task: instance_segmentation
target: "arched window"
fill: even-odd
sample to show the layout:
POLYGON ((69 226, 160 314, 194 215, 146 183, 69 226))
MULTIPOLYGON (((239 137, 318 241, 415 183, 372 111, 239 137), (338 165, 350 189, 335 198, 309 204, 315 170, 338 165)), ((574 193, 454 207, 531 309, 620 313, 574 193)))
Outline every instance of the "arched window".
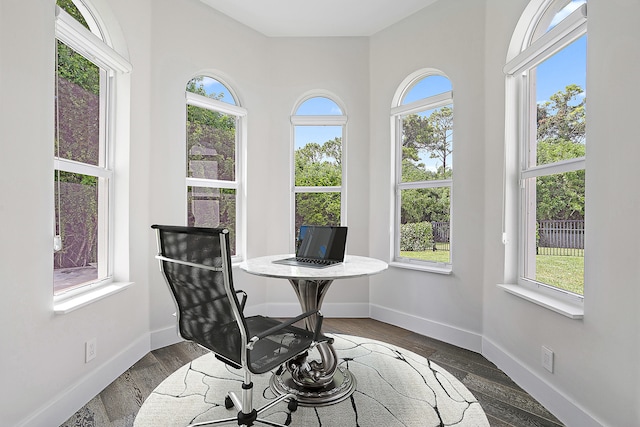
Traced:
POLYGON ((347 119, 344 109, 332 96, 324 94, 313 94, 305 97, 298 103, 291 118, 293 129, 293 174, 292 196, 294 233, 296 237, 301 225, 340 225, 345 223, 344 206, 344 197, 343 148, 345 144, 345 131, 347 119))
POLYGON ((438 70, 422 70, 408 77, 398 89, 391 112, 394 131, 395 163, 395 184, 393 249, 392 260, 402 265, 448 272, 451 268, 451 196, 453 181, 453 95, 451 81, 438 70))
MULTIPOLYGON (((131 65, 106 42, 106 30, 100 26, 89 4, 79 0, 58 0, 56 8, 56 71, 54 164, 55 214, 54 263, 54 294, 59 301, 83 291, 112 282, 116 265, 114 256, 115 202, 117 196, 115 188, 116 176, 123 166, 117 164, 114 156, 116 141, 114 131, 118 115, 115 91, 117 81, 131 70, 131 65)), ((127 102, 121 96, 118 102, 127 102)))
POLYGON ((224 227, 230 230, 231 255, 238 258, 242 252, 241 244, 241 204, 240 192, 243 160, 241 147, 242 133, 242 120, 246 115, 246 110, 238 105, 237 99, 229 87, 216 78, 202 75, 189 80, 186 87, 187 118, 186 131, 186 147, 187 165, 186 176, 187 198, 187 222, 188 226, 211 227, 224 227))
POLYGON ((520 285, 545 290, 553 290, 555 295, 575 296, 581 301, 584 289, 584 261, 586 118, 586 70, 587 14, 586 0, 537 0, 530 3, 523 14, 514 34, 504 70, 507 76, 507 103, 506 133, 507 167, 506 210, 514 214, 506 216, 506 238, 519 243, 509 251, 518 253, 517 281, 520 285))

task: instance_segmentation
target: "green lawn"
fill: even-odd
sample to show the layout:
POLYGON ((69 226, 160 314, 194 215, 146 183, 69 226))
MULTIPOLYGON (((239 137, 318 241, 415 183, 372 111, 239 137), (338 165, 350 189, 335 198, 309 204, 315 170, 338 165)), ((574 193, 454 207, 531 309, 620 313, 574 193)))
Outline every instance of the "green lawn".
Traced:
MULTIPOLYGON (((537 281, 545 283, 583 296, 584 288, 584 258, 580 256, 566 256, 538 255, 536 258, 536 265, 537 269, 536 274, 537 281)), ((435 262, 450 263, 450 251, 438 250, 436 251, 401 251, 400 256, 415 259, 435 262)))
POLYGON ((555 286, 562 289, 582 295, 584 291, 584 258, 577 256, 562 256, 536 255, 536 276, 537 281, 555 286))

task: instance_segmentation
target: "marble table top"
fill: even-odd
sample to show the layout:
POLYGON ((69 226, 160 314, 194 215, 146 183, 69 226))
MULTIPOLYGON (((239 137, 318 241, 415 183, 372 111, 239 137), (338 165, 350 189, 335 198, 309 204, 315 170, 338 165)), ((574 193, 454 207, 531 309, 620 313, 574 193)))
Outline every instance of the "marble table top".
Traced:
POLYGON ((292 279, 319 280, 331 280, 343 278, 352 278, 376 274, 385 270, 388 266, 386 262, 373 258, 351 255, 346 255, 343 263, 323 268, 314 268, 276 264, 272 261, 295 256, 292 254, 282 254, 280 255, 273 255, 249 259, 240 263, 239 267, 243 270, 251 274, 268 277, 292 279))

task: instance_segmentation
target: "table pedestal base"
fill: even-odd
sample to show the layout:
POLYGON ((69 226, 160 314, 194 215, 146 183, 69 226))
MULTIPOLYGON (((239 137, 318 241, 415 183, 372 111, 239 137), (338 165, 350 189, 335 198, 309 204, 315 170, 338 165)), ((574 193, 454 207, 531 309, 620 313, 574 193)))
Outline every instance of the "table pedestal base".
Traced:
POLYGON ((292 393, 296 396, 300 405, 305 406, 325 406, 337 403, 351 396, 355 390, 356 384, 356 379, 346 368, 338 367, 335 371, 331 382, 320 388, 314 388, 312 389, 298 385, 293 380, 289 371, 285 370, 279 375, 273 374, 270 380, 270 386, 276 395, 292 393))

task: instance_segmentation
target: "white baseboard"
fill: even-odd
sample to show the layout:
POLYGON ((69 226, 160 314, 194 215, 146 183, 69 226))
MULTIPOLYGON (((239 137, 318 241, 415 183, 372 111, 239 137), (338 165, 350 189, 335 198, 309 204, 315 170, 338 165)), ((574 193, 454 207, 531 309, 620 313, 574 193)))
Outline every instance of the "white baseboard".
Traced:
POLYGON ((48 427, 60 425, 86 404, 90 398, 97 395, 105 388, 150 351, 149 335, 145 334, 102 365, 93 370, 88 374, 80 379, 73 385, 57 394, 49 402, 18 424, 19 427, 48 427))
POLYGON ((184 340, 178 335, 177 325, 173 325, 162 329, 156 330, 150 333, 150 349, 151 351, 168 346, 184 340))
POLYGON ((397 326, 436 339, 479 353, 482 351, 482 335, 478 333, 465 330, 452 326, 391 309, 374 304, 370 304, 370 313, 367 317, 397 326))
POLYGON ((568 426, 591 427, 602 427, 603 425, 575 403, 517 361, 513 356, 487 338, 483 338, 482 351, 483 356, 493 363, 504 372, 515 382, 538 401, 564 424, 568 426))

